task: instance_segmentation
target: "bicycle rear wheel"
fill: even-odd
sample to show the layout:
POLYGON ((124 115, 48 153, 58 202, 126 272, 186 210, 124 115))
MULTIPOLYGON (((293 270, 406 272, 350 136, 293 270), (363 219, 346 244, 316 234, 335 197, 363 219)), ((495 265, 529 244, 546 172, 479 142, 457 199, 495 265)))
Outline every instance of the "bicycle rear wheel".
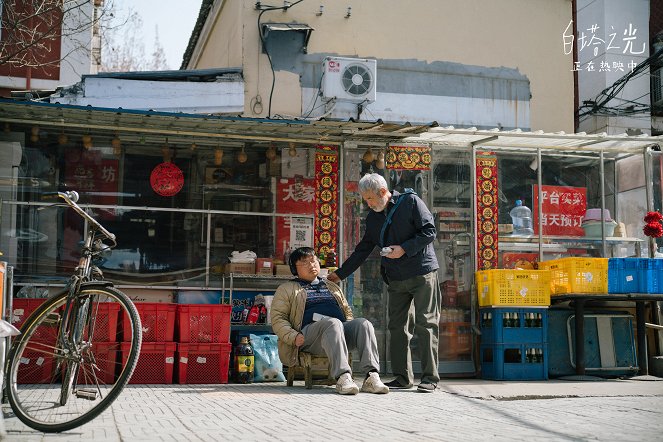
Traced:
POLYGON ((8 400, 16 416, 29 427, 45 432, 61 432, 77 427, 93 419, 106 409, 115 400, 129 380, 138 360, 141 341, 141 326, 137 310, 129 298, 117 289, 100 285, 84 285, 68 307, 66 292, 49 299, 26 320, 8 355, 6 384, 8 400))

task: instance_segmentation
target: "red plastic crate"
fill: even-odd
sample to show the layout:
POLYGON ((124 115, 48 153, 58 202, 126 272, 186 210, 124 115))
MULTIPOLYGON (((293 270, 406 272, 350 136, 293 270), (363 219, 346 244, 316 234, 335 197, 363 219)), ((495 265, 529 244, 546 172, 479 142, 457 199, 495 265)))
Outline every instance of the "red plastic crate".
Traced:
POLYGON ((178 324, 179 342, 190 343, 230 343, 231 304, 180 304, 178 307, 178 324))
MULTIPOLYGON (((120 343, 92 343, 92 354, 94 357, 94 361, 99 370, 94 372, 99 382, 100 383, 112 384, 115 380, 116 370, 118 366, 118 354, 120 347, 120 343)), ((86 374, 81 367, 77 381, 81 385, 94 382, 94 375, 88 371, 91 371, 89 363, 85 365, 86 374)))
POLYGON ((14 298, 12 301, 12 311, 11 322, 15 327, 20 328, 29 315, 36 310, 39 306, 45 302, 47 298, 14 298))
POLYGON ((94 342, 118 342, 118 320, 120 308, 119 304, 115 302, 100 302, 93 306, 97 309, 93 343, 94 342))
MULTIPOLYGON (((137 365, 129 383, 134 384, 172 384, 173 378, 174 357, 177 344, 173 342, 148 342, 142 344, 137 365)), ((126 363, 130 349, 130 343, 122 343, 122 352, 123 364, 126 363)))
MULTIPOLYGON (((135 303, 141 320, 143 333, 142 338, 143 342, 172 342, 174 335, 175 321, 177 310, 177 304, 169 303, 135 303)), ((130 325, 127 314, 125 312, 123 322, 124 340, 128 341, 131 334, 130 325)))
POLYGON ((50 383, 54 381, 54 359, 52 353, 48 354, 48 348, 38 348, 33 345, 34 350, 29 348, 25 350, 21 359, 21 365, 18 371, 17 380, 18 384, 29 384, 50 383))
POLYGON ((178 343, 178 384, 216 384, 228 382, 229 364, 231 348, 231 343, 192 344, 190 343, 178 343))

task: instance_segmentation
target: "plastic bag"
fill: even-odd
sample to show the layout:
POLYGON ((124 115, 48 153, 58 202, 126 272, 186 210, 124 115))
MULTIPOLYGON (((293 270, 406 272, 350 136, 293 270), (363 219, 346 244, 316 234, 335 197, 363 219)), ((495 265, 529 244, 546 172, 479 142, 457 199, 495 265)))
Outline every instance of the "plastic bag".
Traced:
POLYGON ((285 377, 283 373, 283 366, 278 355, 277 336, 273 334, 261 335, 250 334, 250 338, 254 353, 254 382, 285 382, 285 377))

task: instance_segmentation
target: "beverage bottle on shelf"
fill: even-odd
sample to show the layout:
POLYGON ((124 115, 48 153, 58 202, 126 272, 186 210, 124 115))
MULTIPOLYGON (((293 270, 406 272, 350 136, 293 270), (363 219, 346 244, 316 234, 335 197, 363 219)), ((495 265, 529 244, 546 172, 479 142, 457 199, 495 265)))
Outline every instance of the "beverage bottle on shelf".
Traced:
POLYGON ((533 235, 534 233, 532 226, 532 219, 531 210, 526 206, 524 206, 522 200, 516 200, 516 206, 510 210, 510 215, 512 219, 513 229, 512 235, 516 236, 520 235, 521 236, 533 235))
POLYGON ((491 327, 492 325, 492 312, 488 312, 488 327, 491 327))
POLYGON ((319 253, 319 257, 320 267, 326 267, 326 254, 325 256, 324 252, 320 251, 319 253))

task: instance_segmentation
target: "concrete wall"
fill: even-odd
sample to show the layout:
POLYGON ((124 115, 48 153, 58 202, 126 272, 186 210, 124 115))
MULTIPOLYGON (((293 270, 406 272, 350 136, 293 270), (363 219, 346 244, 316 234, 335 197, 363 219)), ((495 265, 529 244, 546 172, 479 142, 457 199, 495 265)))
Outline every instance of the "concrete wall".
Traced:
MULTIPOLYGON (((298 80, 312 74, 302 68, 307 61, 329 55, 378 59, 378 99, 361 113, 361 117, 368 120, 381 117, 395 121, 437 121, 441 123, 531 128, 547 131, 573 131, 573 88, 572 57, 563 53, 562 34, 572 17, 570 0, 472 0, 461 2, 449 0, 419 0, 415 3, 389 0, 368 0, 345 3, 329 0, 302 2, 286 11, 269 11, 262 15, 261 22, 304 23, 313 28, 306 53, 293 54, 289 62, 277 64, 271 114, 300 116, 305 114, 315 91, 298 80), (507 92, 512 85, 519 91, 528 82, 530 97, 508 92, 506 102, 492 102, 501 93, 477 95, 470 84, 458 91, 446 92, 461 69, 455 69, 446 76, 439 69, 443 63, 470 70, 475 82, 488 93, 493 85, 507 92), (430 71, 431 87, 427 93, 411 94, 409 101, 394 95, 394 89, 411 81, 413 72, 430 71), (495 76, 498 69, 517 82, 510 83, 501 75, 495 76), (392 71, 381 81, 381 66, 392 71), (324 6, 323 15, 317 15, 320 5, 324 6), (346 18, 348 5, 352 7, 350 17, 346 18)), ((257 23, 259 13, 253 1, 243 1, 241 14, 243 54, 242 64, 246 82, 246 116, 267 116, 272 83, 272 74, 267 56, 261 52, 257 23), (262 110, 255 105, 256 101, 262 101, 262 110)), ((214 30, 198 41, 204 53, 223 54, 237 23, 216 31, 222 20, 207 19, 216 23, 214 30)), ((192 60, 188 68, 230 67, 226 60, 205 55, 192 60)), ((356 113, 356 109, 339 110, 341 117, 356 113)))

